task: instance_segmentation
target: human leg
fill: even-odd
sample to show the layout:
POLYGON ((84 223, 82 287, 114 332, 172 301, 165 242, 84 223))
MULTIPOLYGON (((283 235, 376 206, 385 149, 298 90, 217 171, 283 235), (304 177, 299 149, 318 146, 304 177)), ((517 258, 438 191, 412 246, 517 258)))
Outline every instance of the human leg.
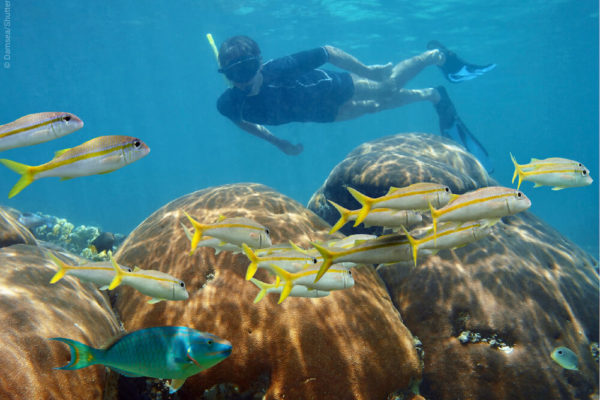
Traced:
POLYGON ((402 88, 406 83, 412 79, 426 67, 432 65, 442 65, 445 61, 444 53, 438 49, 431 49, 421 54, 402 61, 394 66, 391 72, 390 78, 398 88, 402 88))

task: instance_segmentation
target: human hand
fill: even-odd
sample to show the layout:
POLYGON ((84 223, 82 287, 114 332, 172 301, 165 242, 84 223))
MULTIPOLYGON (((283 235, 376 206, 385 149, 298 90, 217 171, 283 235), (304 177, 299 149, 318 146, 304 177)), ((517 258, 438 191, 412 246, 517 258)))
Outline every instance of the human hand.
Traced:
POLYGON ((383 81, 391 77, 392 70, 394 65, 390 62, 386 63, 388 64, 380 65, 378 64, 367 66, 367 71, 365 77, 371 80, 378 81, 383 81))
POLYGON ((303 144, 299 143, 295 145, 287 141, 285 141, 278 146, 281 151, 288 155, 299 155, 303 150, 303 144))

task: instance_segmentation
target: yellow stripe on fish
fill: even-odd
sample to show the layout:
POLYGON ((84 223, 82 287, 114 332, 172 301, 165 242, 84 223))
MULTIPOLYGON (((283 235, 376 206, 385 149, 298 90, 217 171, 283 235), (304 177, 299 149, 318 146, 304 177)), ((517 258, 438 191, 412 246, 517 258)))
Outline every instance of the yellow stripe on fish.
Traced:
POLYGON ((406 236, 410 243, 412 250, 415 268, 417 265, 417 255, 420 248, 433 250, 436 251, 442 249, 450 249, 460 247, 478 240, 491 233, 491 228, 498 220, 493 221, 476 221, 457 224, 453 223, 449 223, 439 232, 434 236, 431 229, 425 236, 418 239, 411 236, 409 232, 404 229, 406 236))
POLYGON ((515 170, 512 181, 518 176, 518 184, 517 189, 519 188, 522 181, 530 181, 536 184, 534 187, 547 186, 553 186, 552 190, 560 190, 569 187, 578 187, 590 185, 593 181, 589 174, 589 170, 581 163, 577 161, 560 158, 551 158, 544 160, 539 160, 533 159, 530 164, 519 165, 513 155, 510 154, 515 170))
POLYGON ((46 112, 42 113, 29 114, 10 123, 0 126, 0 151, 43 143, 69 134, 83 127, 83 122, 76 116, 72 114, 63 112, 46 112))
POLYGON ((282 268, 291 272, 295 272, 303 268, 304 266, 318 263, 316 258, 297 251, 290 249, 286 252, 278 252, 270 254, 258 255, 249 247, 243 242, 242 247, 244 253, 248 258, 251 261, 247 269, 246 280, 250 280, 255 274, 259 267, 264 267, 265 264, 276 263, 282 268))
MULTIPOLYGON (((370 210, 363 221, 364 227, 375 226, 380 226, 386 228, 398 228, 402 226, 410 226, 422 221, 421 215, 411 210, 400 210, 389 208, 376 208, 370 210)), ((340 217, 328 233, 333 234, 348 222, 356 220, 362 209, 353 210, 349 210, 330 200, 327 201, 340 213, 340 217)))
POLYGON ((182 210, 184 214, 192 224, 195 230, 191 243, 191 247, 190 256, 194 253, 196 247, 204 234, 209 236, 218 238, 228 243, 234 244, 241 247, 242 243, 246 243, 250 248, 264 248, 272 246, 269 230, 262 225, 254 221, 247 218, 239 217, 226 218, 213 224, 203 224, 197 221, 186 212, 182 210))
POLYGON ((141 293, 153 298, 147 302, 152 304, 164 300, 186 300, 189 296, 183 281, 163 272, 155 270, 142 270, 137 268, 132 272, 123 271, 116 262, 113 257, 111 252, 109 252, 109 257, 116 274, 108 289, 112 290, 122 283, 132 287, 141 293))
MULTIPOLYGON (((280 279, 277 275, 276 282, 272 283, 266 283, 253 278, 249 280, 256 285, 260 290, 253 302, 255 304, 262 300, 266 294, 272 293, 281 294, 285 287, 280 283, 280 279)), ((302 285, 293 285, 293 286, 288 296, 293 297, 316 298, 328 296, 330 292, 316 289, 312 289, 302 285)))
POLYGON ((146 156, 150 150, 146 144, 134 137, 113 135, 94 138, 76 147, 59 151, 51 161, 38 166, 31 166, 0 158, 0 163, 22 176, 9 193, 9 198, 13 197, 35 180, 46 177, 59 177, 63 180, 84 176, 109 173, 146 156))
POLYGON ((371 209, 376 208, 389 208, 401 210, 420 210, 427 209, 429 201, 437 207, 441 207, 450 201, 452 197, 451 189, 448 186, 435 183, 424 182, 420 182, 401 188, 391 188, 386 195, 376 198, 372 198, 365 195, 350 187, 347 188, 351 195, 360 203, 362 207, 355 221, 354 227, 362 223, 371 209))
POLYGON ((393 234, 381 236, 374 239, 359 242, 350 248, 344 248, 328 247, 312 242, 311 243, 321 254, 323 258, 323 262, 316 277, 315 282, 318 282, 322 277, 334 263, 349 262, 360 264, 378 264, 396 262, 410 260, 411 254, 410 242, 402 235, 393 234))
POLYGON ((430 209, 433 222, 434 239, 437 233, 437 223, 446 221, 463 222, 484 219, 498 219, 502 217, 512 215, 525 210, 531 206, 530 200, 521 192, 515 189, 500 187, 485 187, 461 195, 451 201, 445 206, 436 210, 430 203, 430 209))
POLYGON ((294 286, 299 285, 305 286, 309 288, 329 291, 334 290, 340 290, 354 286, 354 280, 352 276, 351 271, 347 268, 342 267, 330 269, 327 274, 327 278, 318 283, 313 278, 319 271, 315 268, 311 268, 298 272, 294 273, 286 271, 275 264, 271 264, 271 270, 284 282, 278 303, 279 304, 289 296, 294 286))

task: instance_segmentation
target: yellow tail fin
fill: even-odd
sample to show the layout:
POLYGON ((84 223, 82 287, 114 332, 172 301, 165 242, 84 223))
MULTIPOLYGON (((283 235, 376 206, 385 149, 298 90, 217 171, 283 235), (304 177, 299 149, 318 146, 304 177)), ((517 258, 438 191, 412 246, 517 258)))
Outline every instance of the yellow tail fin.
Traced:
POLYGON ((266 283, 253 278, 249 280, 256 285, 260 290, 253 302, 255 304, 257 303, 264 298, 270 285, 266 284, 266 283))
POLYGON ((314 242, 310 242, 319 252, 323 258, 323 262, 317 274, 314 283, 318 282, 321 278, 331 266, 333 263, 333 253, 328 249, 314 242))
POLYGON ((21 175, 21 177, 9 192, 8 198, 12 198, 16 195, 26 187, 33 182, 34 178, 34 174, 31 166, 5 159, 0 159, 0 163, 15 172, 21 175))
POLYGON ((518 174, 519 179, 518 180, 518 182, 517 190, 518 190, 522 181, 523 176, 523 172, 520 167, 513 155, 510 152, 510 156, 513 163, 515 167, 515 170, 512 179, 511 183, 514 183, 514 181, 518 174))
POLYGON ((255 274, 258 268, 258 265, 259 259, 256 255, 251 248, 244 243, 242 243, 242 247, 243 251, 247 257, 248 257, 251 262, 247 269, 246 277, 245 278, 246 280, 250 280, 255 274))
POLYGON ((202 237, 205 226, 201 224, 197 221, 192 218, 188 213, 182 210, 185 215, 192 224, 195 229, 195 231, 193 237, 191 241, 191 250, 189 254, 193 255, 198 244, 202 237))
POLYGON ((374 199, 367 196, 350 187, 346 187, 350 193, 362 206, 362 207, 353 226, 355 227, 362 223, 371 209, 374 199))
POLYGON ((279 298, 278 303, 279 304, 289 296, 293 287, 293 281, 298 277, 294 277, 294 274, 287 271, 274 264, 271 264, 272 271, 276 274, 278 278, 282 279, 285 283, 284 282, 284 287, 281 293, 279 298))
POLYGON ((53 284, 57 282, 64 277, 67 271, 67 270, 71 267, 59 259, 53 254, 50 252, 46 252, 47 256, 55 263, 55 265, 59 267, 59 269, 56 273, 52 278, 49 283, 53 284))
POLYGON ((417 265, 417 257, 419 242, 418 240, 411 236, 404 226, 402 226, 402 228, 409 241, 410 245, 411 245, 414 262, 415 268, 417 265))
POLYGON ((348 220, 351 211, 334 202, 330 200, 328 200, 329 203, 334 206, 339 213, 340 213, 340 217, 339 219, 331 229, 328 234, 332 234, 339 230, 344 225, 345 225, 348 220))
POLYGON ((428 203, 431 214, 433 227, 434 239, 434 246, 436 245, 437 229, 437 222, 439 215, 438 211, 434 208, 430 201, 428 203))
POLYGON ((112 252, 109 252, 109 257, 112 265, 116 273, 108 288, 108 290, 112 290, 118 286, 121 282, 124 275, 124 274, 122 270, 119 266, 114 259, 112 255, 112 252))

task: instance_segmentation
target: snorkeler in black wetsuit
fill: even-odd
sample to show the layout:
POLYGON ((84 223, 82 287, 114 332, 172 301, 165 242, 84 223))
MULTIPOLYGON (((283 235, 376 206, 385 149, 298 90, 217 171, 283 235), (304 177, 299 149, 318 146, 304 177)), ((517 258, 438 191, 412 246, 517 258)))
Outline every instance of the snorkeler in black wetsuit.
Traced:
POLYGON ((293 122, 331 122, 356 118, 362 115, 402 106, 418 101, 428 100, 432 102, 440 118, 441 133, 463 145, 480 160, 490 172, 492 167, 486 151, 469 131, 459 118, 452 103, 443 87, 409 90, 402 87, 428 65, 438 65, 448 80, 455 82, 471 79, 493 69, 495 65, 479 66, 466 63, 438 42, 429 42, 429 50, 415 57, 403 61, 394 66, 392 64, 367 66, 341 50, 328 45, 262 63, 260 50, 256 42, 245 36, 235 36, 225 41, 219 49, 219 69, 234 86, 221 95, 217 103, 218 110, 244 130, 271 143, 287 154, 298 155, 303 149, 301 144, 295 145, 272 134, 264 125, 277 125, 293 122), (319 68, 327 62, 349 72, 336 72, 319 68))

